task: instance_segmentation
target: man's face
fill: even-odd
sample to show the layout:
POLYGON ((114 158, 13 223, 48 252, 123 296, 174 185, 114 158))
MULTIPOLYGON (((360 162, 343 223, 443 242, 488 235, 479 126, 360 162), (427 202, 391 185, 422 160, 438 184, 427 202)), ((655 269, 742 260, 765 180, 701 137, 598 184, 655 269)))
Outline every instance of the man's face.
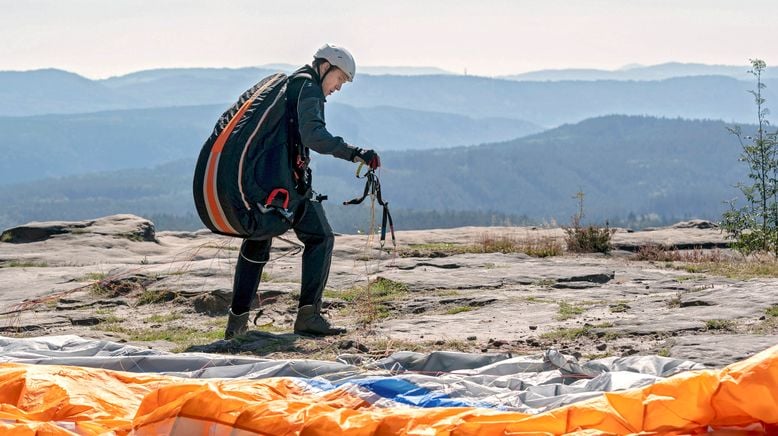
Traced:
POLYGON ((343 71, 336 67, 332 67, 332 70, 327 74, 322 83, 322 90, 325 96, 325 97, 330 95, 335 92, 340 90, 343 84, 348 81, 348 77, 343 71))

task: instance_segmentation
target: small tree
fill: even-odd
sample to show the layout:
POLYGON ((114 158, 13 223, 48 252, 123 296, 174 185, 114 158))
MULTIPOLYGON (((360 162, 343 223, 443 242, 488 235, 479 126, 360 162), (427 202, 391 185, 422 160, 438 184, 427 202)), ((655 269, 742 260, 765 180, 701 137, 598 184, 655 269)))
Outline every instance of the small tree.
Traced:
POLYGON ((769 111, 765 106, 766 101, 762 96, 762 91, 766 86, 762 81, 762 73, 766 67, 766 63, 759 59, 752 59, 750 73, 756 78, 757 89, 749 91, 753 96, 757 110, 757 130, 754 136, 744 135, 739 125, 728 129, 739 140, 742 150, 739 160, 749 165, 749 178, 752 182, 745 184, 740 182, 737 186, 743 194, 746 204, 740 208, 735 208, 735 200, 729 201, 730 209, 723 214, 722 229, 735 240, 733 247, 746 254, 757 251, 771 251, 778 254, 778 162, 775 155, 778 150, 778 138, 776 132, 768 132, 770 124, 767 118, 769 111))

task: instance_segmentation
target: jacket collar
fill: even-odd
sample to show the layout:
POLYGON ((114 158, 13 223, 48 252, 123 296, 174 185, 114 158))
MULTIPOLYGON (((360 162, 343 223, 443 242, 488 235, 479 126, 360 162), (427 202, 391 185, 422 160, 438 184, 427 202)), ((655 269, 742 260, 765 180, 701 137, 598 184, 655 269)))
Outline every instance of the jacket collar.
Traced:
POLYGON ((304 66, 300 68, 293 73, 292 72, 292 76, 296 75, 300 73, 305 73, 310 75, 317 84, 321 85, 321 78, 316 70, 312 66, 308 65, 304 65, 304 66))

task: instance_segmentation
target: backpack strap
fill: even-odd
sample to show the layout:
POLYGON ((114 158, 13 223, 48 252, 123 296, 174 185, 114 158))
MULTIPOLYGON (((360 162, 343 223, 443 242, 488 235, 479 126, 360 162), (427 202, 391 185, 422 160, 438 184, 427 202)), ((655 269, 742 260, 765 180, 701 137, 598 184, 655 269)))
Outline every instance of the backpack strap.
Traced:
MULTIPOLYGON (((295 169, 293 172, 296 183, 306 179, 310 179, 310 174, 306 174, 308 171, 308 157, 306 154, 305 147, 302 143, 298 144, 293 144, 292 139, 295 135, 288 134, 289 141, 288 145, 293 154, 293 160, 292 164, 295 169)), ((314 77, 311 73, 304 71, 298 71, 289 76, 287 80, 287 93, 291 87, 292 82, 297 82, 303 80, 309 80, 314 81, 314 77)), ((294 115, 287 113, 289 133, 300 126, 294 122, 300 123, 296 113, 294 115)), ((299 108, 299 99, 302 92, 302 84, 297 89, 297 95, 291 95, 287 94, 287 99, 295 99, 295 108, 299 108)), ((307 197, 309 194, 307 191, 304 195, 307 197)), ((310 191, 310 186, 307 186, 307 190, 310 191)), ((303 181, 303 184, 310 183, 303 181)))
POLYGON ((289 81, 300 79, 304 79, 313 80, 313 75, 307 72, 302 71, 304 72, 298 72, 291 75, 288 78, 289 81))

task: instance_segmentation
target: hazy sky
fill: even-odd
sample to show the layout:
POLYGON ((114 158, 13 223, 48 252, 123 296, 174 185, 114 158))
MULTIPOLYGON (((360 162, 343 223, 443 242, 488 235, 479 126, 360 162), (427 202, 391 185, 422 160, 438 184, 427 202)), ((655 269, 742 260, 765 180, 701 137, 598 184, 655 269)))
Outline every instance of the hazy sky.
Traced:
POLYGON ((359 65, 384 66, 436 66, 455 72, 483 75, 509 74, 547 68, 592 68, 615 69, 630 63, 653 64, 674 61, 747 66, 749 58, 760 57, 769 64, 778 60, 778 0, 467 0, 398 0, 383 2, 364 0, 293 0, 289 1, 233 0, 0 0, 0 70, 20 70, 54 67, 97 78, 157 67, 237 67, 275 63, 306 64, 317 47, 327 41, 350 48, 359 65))

